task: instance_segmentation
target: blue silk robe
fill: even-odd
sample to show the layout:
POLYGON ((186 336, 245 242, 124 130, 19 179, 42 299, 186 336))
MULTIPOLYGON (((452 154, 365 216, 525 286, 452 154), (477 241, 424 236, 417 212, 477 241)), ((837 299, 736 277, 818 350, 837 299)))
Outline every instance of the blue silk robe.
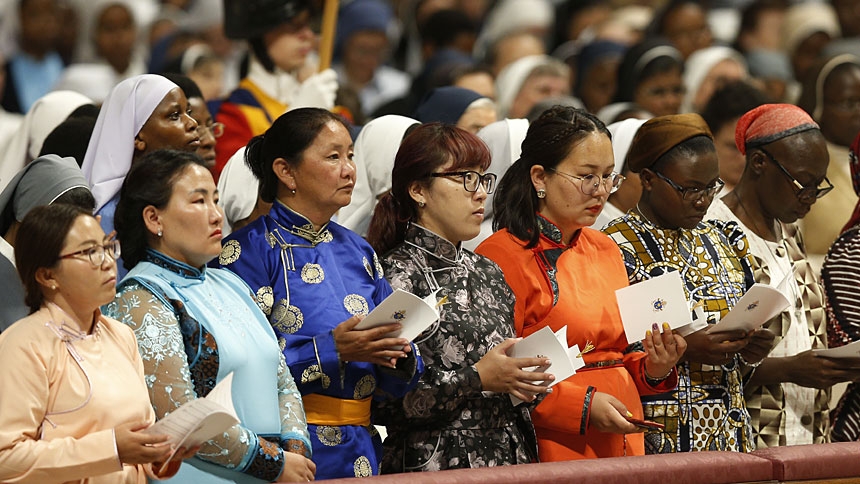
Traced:
MULTIPOLYGON (((337 325, 355 315, 368 313, 392 292, 376 256, 369 244, 356 234, 331 221, 316 232, 305 217, 276 200, 271 212, 225 239, 219 261, 221 266, 234 272, 244 279, 256 294, 258 304, 269 318, 287 362, 302 395, 317 394, 348 400, 385 399, 403 396, 416 385, 424 369, 414 344, 408 357, 399 361, 396 369, 388 369, 368 363, 340 361, 332 331, 337 325)), ((315 425, 309 415, 308 424, 318 479, 368 476, 378 474, 382 453, 380 438, 371 425, 315 425)))

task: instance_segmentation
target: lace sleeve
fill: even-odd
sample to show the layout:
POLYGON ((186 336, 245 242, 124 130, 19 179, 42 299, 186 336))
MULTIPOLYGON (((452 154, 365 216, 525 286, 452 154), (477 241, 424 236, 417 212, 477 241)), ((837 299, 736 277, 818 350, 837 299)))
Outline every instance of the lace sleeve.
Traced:
POLYGON ((281 417, 281 447, 286 451, 302 455, 308 458, 312 457, 311 445, 301 395, 297 388, 294 380, 282 353, 280 353, 280 363, 278 368, 279 402, 281 417))
MULTIPOLYGON (((120 288, 114 302, 107 307, 106 314, 129 325, 134 331, 144 366, 145 378, 157 419, 161 419, 186 402, 198 398, 195 385, 199 388, 200 382, 194 382, 190 371, 184 338, 174 308, 163 299, 139 283, 131 281, 120 288)), ((283 454, 279 447, 257 436, 254 432, 238 424, 232 427, 217 437, 204 443, 196 456, 205 461, 270 481, 278 477, 283 467, 283 454)), ((202 338, 212 338, 207 332, 202 338)), ((210 375, 213 382, 216 375, 210 375)), ((216 343, 207 341, 207 345, 216 343)))

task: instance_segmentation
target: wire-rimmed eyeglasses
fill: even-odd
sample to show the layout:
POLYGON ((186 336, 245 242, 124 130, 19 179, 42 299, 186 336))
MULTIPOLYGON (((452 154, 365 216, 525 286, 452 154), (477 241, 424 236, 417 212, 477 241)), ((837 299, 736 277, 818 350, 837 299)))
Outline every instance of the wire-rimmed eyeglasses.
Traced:
POLYGON ((105 260, 106 256, 110 256, 115 262, 121 253, 120 241, 116 239, 112 239, 103 245, 96 245, 71 253, 58 256, 58 259, 63 259, 74 258, 81 255, 86 255, 92 265, 97 268, 101 267, 105 260))
POLYGON ((815 187, 807 187, 802 184, 792 175, 788 171, 776 158, 763 148, 759 146, 758 150, 765 154, 768 159, 773 162, 792 183, 796 189, 795 194, 798 200, 806 203, 810 203, 832 191, 834 187, 827 177, 825 176, 821 182, 817 183, 815 187), (828 184, 823 187, 818 186, 822 183, 828 184))
POLYGON ((482 186, 487 194, 493 193, 497 179, 497 175, 493 173, 487 173, 481 174, 475 171, 463 171, 431 173, 429 177, 460 177, 463 181, 464 189, 469 192, 476 192, 479 185, 482 186))
POLYGON ((583 194, 590 196, 595 194, 598 190, 598 187, 602 184, 609 195, 618 190, 621 184, 626 178, 621 174, 614 172, 604 175, 589 174, 580 176, 574 175, 559 171, 553 168, 544 168, 547 170, 579 182, 579 187, 583 194))
POLYGON ((725 182, 719 178, 712 184, 702 188, 696 187, 682 187, 664 175, 659 172, 652 170, 655 175, 670 185, 670 186, 681 194, 683 200, 688 201, 697 201, 703 198, 713 199, 714 196, 722 189, 725 184, 725 182))

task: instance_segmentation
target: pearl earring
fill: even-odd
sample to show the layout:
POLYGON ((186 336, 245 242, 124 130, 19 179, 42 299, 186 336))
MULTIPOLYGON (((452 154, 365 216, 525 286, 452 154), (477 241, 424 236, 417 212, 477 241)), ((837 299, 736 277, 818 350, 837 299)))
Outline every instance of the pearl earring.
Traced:
POLYGON ((158 237, 162 237, 163 236, 163 232, 162 228, 159 228, 157 234, 158 237))
POLYGON ((544 189, 540 189, 536 191, 536 194, 539 199, 544 199, 546 196, 546 192, 544 189))
POLYGON ((418 206, 422 208, 424 208, 426 204, 424 203, 426 202, 421 201, 419 203, 418 201, 418 206))

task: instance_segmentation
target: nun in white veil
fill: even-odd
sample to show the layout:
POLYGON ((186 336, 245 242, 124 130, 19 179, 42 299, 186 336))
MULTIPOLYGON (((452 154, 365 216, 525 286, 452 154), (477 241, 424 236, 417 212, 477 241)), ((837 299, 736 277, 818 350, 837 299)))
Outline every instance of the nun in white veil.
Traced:
POLYGON ((591 227, 599 231, 613 220, 622 216, 637 202, 641 194, 641 183, 636 173, 632 173, 626 166, 625 161, 634 137, 639 128, 645 123, 647 119, 630 118, 607 125, 607 129, 611 132, 615 166, 614 171, 625 176, 625 179, 617 191, 610 196, 603 209, 591 227))
MULTIPOLYGON (((487 144, 491 155, 491 163, 487 172, 496 174, 499 180, 503 177, 507 170, 520 156, 522 142, 526 135, 529 125, 528 119, 504 119, 485 126, 476 135, 487 144)), ((463 247, 472 251, 485 239, 494 232, 492 227, 494 218, 493 201, 494 193, 487 194, 484 216, 478 236, 462 243, 463 247)))
POLYGON ((337 215, 338 223, 365 237, 379 196, 383 194, 391 188, 391 177, 395 156, 406 133, 409 128, 420 123, 414 119, 397 115, 386 115, 372 120, 364 126, 355 141, 354 160, 356 167, 356 180, 350 204, 340 210, 337 215))
POLYGON ((0 190, 6 187, 13 177, 27 164, 38 157, 46 137, 75 110, 83 105, 93 103, 88 97, 73 91, 55 91, 47 94, 37 100, 24 117, 22 122, 17 131, 10 137, 10 141, 0 156, 0 190))
POLYGON ((188 115, 187 101, 181 89, 174 83, 159 75, 144 74, 124 80, 112 89, 102 106, 83 161, 82 170, 89 183, 96 202, 96 214, 102 215, 101 224, 106 234, 113 231, 114 214, 120 188, 133 160, 149 151, 159 148, 170 148, 187 150, 196 149, 195 140, 199 146, 196 121, 188 115), (165 146, 160 143, 148 143, 138 136, 157 109, 168 108, 167 115, 177 117, 175 121, 163 123, 173 136, 182 141, 184 145, 165 146), (176 106, 161 106, 163 101, 176 106), (183 130, 184 135, 178 131, 183 130))

